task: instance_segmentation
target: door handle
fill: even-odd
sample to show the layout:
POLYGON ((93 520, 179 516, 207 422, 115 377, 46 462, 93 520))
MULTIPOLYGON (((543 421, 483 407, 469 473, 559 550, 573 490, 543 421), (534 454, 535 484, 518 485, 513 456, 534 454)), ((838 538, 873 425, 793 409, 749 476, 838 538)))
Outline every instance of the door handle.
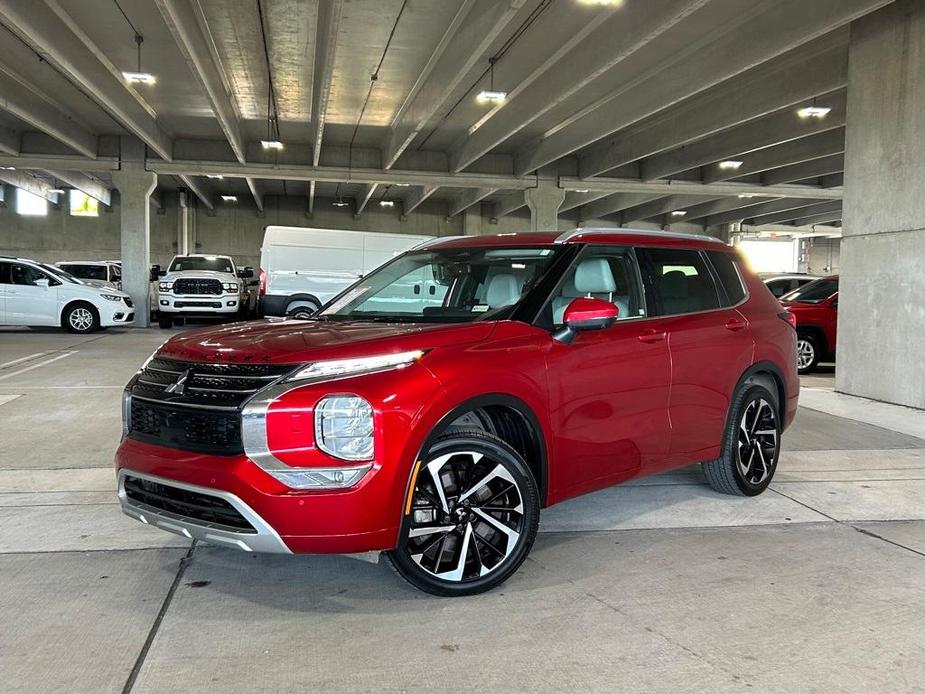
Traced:
POLYGON ((741 320, 737 319, 731 319, 724 324, 725 329, 735 332, 741 330, 747 327, 747 323, 741 320))
POLYGON ((657 331, 654 329, 648 329, 638 336, 639 341, 645 343, 653 343, 661 341, 665 339, 668 333, 664 331, 657 331))

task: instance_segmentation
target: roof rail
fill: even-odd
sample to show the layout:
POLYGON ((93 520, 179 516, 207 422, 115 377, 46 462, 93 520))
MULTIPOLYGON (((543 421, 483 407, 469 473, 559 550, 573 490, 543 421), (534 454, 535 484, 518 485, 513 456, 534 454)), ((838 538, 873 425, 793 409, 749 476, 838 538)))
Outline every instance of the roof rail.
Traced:
POLYGON ((555 239, 554 243, 564 243, 575 237, 587 234, 618 234, 623 233, 661 237, 707 241, 725 245, 723 241, 714 237, 702 234, 692 234, 654 230, 648 230, 625 228, 576 228, 564 232, 555 239))
POLYGON ((451 235, 453 236, 436 237, 426 240, 416 246, 412 246, 409 250, 420 250, 441 242, 452 240, 467 238, 472 238, 471 236, 461 235, 451 235))

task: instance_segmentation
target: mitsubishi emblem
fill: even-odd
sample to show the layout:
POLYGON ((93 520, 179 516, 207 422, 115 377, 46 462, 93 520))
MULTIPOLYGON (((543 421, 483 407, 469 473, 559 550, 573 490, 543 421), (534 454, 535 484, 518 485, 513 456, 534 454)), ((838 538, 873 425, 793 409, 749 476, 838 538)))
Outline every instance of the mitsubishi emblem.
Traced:
POLYGON ((172 384, 165 389, 165 393, 180 395, 183 395, 185 391, 185 384, 191 374, 191 369, 188 369, 182 373, 176 382, 172 384))

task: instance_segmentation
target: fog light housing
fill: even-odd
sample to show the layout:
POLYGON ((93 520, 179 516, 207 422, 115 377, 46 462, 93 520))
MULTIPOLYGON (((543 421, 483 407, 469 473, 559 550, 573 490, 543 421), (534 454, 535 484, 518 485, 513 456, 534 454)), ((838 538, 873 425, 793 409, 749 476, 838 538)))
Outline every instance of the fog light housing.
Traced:
POLYGON ((349 467, 300 469, 294 468, 290 470, 273 470, 270 474, 284 484, 293 489, 343 489, 353 486, 359 482, 371 468, 371 464, 367 463, 361 466, 349 467))
POLYGON ((314 415, 315 442, 319 449, 336 458, 353 461, 372 460, 374 456, 373 413, 370 403, 361 397, 350 395, 331 395, 319 401, 315 408, 314 415))

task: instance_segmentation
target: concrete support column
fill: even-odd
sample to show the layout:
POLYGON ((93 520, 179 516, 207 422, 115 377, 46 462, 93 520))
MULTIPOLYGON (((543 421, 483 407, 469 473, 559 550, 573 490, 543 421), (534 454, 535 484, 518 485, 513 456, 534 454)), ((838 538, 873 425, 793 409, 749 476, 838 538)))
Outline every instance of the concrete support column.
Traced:
POLYGON ((845 186, 840 280, 836 389, 842 392, 925 409, 925 365, 920 354, 925 341, 925 197, 925 1, 920 0, 900 0, 854 22, 850 31, 845 186))
POLYGON ((184 255, 193 253, 194 245, 192 239, 192 230, 190 201, 189 192, 185 190, 179 191, 178 208, 177 243, 177 255, 184 255))
POLYGON ((531 231, 558 231, 558 211, 564 200, 566 191, 558 187, 558 174, 555 164, 541 168, 538 172, 537 187, 524 190, 525 201, 530 211, 531 223, 531 231))
POLYGON ((135 138, 126 136, 121 138, 120 170, 113 172, 113 182, 120 194, 121 228, 121 249, 123 289, 132 296, 135 308, 134 326, 139 327, 148 327, 150 314, 149 297, 150 256, 150 196, 157 184, 157 175, 145 170, 145 145, 135 138))

